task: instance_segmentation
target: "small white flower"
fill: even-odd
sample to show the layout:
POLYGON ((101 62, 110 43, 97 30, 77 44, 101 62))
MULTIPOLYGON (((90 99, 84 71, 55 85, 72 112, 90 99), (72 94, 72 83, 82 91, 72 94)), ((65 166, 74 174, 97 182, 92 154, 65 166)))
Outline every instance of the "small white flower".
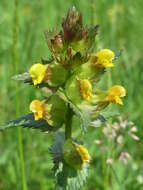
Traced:
POLYGON ((117 142, 118 144, 122 144, 123 140, 123 136, 121 135, 120 134, 117 138, 117 142))
POLYGON ((102 141, 98 139, 97 138, 94 142, 94 143, 99 145, 102 144, 102 141))
POLYGON ((119 159, 119 160, 123 162, 123 164, 127 164, 128 162, 131 158, 130 154, 127 152, 121 152, 119 159))
POLYGON ((106 164, 111 165, 113 164, 113 159, 112 158, 108 158, 106 161, 106 164))
POLYGON ((137 132, 137 128, 135 127, 136 126, 132 127, 130 131, 133 133, 137 132))
POLYGON ((139 141, 139 137, 132 133, 130 133, 130 135, 132 138, 133 139, 136 141, 139 141))

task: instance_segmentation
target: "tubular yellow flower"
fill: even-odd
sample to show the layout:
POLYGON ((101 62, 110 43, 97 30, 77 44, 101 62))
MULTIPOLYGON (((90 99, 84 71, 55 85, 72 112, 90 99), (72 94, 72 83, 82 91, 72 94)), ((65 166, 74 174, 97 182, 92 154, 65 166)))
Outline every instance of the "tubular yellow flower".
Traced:
POLYGON ((81 157, 82 163, 83 164, 90 161, 91 160, 91 156, 89 154, 87 149, 82 145, 80 145, 76 144, 76 149, 80 157, 81 157))
POLYGON ((42 102, 38 100, 33 100, 30 105, 30 111, 34 113, 34 119, 37 120, 42 119, 44 116, 44 106, 43 102, 42 102))
POLYGON ((92 93, 92 86, 90 82, 88 81, 90 80, 84 79, 82 80, 80 80, 80 91, 82 98, 88 101, 92 100, 91 99, 92 93))
POLYGON ((95 54, 95 59, 96 57, 94 65, 95 64, 97 66, 107 68, 114 67, 114 64, 112 62, 115 56, 114 52, 108 49, 103 49, 101 50, 95 54))
POLYGON ((121 99, 121 97, 122 97, 126 96, 126 92, 125 88, 119 85, 115 85, 113 86, 108 90, 107 95, 107 101, 109 101, 109 102, 118 104, 123 105, 123 103, 121 99))
POLYGON ((30 69, 29 70, 30 75, 32 78, 32 82, 33 80, 34 85, 40 84, 44 79, 46 74, 46 69, 48 68, 44 65, 39 63, 32 65, 30 69))

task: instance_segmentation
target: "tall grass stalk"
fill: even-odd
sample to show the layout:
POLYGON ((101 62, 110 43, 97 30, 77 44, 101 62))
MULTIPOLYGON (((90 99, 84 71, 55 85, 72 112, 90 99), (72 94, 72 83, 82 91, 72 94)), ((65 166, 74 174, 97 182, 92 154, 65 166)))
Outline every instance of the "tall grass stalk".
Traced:
MULTIPOLYGON (((16 75, 18 72, 18 46, 17 48, 18 44, 18 26, 19 28, 18 21, 18 0, 14 0, 14 12, 13 29, 13 60, 14 66, 15 70, 14 68, 16 75)), ((21 174, 22 178, 22 182, 23 190, 27 190, 27 186, 25 174, 24 163, 23 149, 22 136, 21 128, 19 128, 17 129, 18 135, 18 145, 20 160, 21 174)), ((16 116, 20 115, 19 114, 19 103, 20 105, 19 98, 18 86, 19 85, 15 84, 15 90, 16 94, 15 98, 16 112, 16 116)))
POLYGON ((91 25, 95 25, 96 23, 95 24, 96 19, 95 21, 96 15, 95 8, 96 4, 96 0, 91 0, 91 25))

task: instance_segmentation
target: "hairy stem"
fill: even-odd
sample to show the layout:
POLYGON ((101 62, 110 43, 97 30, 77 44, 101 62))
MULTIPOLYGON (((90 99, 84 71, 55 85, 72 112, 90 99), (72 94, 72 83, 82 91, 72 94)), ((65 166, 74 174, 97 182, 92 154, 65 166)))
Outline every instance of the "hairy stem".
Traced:
POLYGON ((72 134, 72 120, 73 112, 71 108, 69 107, 71 106, 68 106, 68 110, 66 118, 65 129, 65 139, 67 139, 71 138, 72 134))
MULTIPOLYGON (((18 72, 18 54, 17 50, 18 40, 18 0, 14 0, 14 12, 13 29, 13 59, 14 67, 15 69, 14 68, 16 75, 18 72)), ((27 190, 26 177, 25 178, 24 161, 23 150, 22 137, 21 128, 18 128, 18 145, 20 160, 21 172, 22 178, 22 182, 23 190, 27 190)), ((20 115, 19 114, 19 103, 20 105, 19 99, 18 86, 16 83, 15 88, 16 94, 15 98, 16 110, 16 116, 20 115)))

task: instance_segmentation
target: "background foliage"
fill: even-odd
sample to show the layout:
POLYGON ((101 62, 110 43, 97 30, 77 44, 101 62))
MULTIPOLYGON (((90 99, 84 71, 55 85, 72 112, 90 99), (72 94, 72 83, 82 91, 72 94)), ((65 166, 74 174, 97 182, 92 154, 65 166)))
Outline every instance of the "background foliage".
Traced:
MULTIPOLYGON (((22 0, 18 1, 18 35, 17 68, 15 68, 14 61, 15 32, 14 29, 14 1, 2 0, 0 2, 0 101, 0 121, 9 120, 15 118, 16 112, 16 91, 15 82, 9 79, 14 75, 17 69, 19 73, 26 71, 30 65, 40 60, 40 56, 49 57, 49 51, 45 41, 43 32, 45 29, 60 28, 60 22, 63 16, 65 16, 67 9, 74 5, 83 13, 83 19, 86 24, 100 24, 100 31, 95 46, 95 50, 101 48, 108 48, 116 51, 123 49, 122 54, 116 63, 116 67, 113 70, 112 75, 109 71, 106 75, 106 79, 102 81, 103 88, 117 83, 126 87, 128 93, 124 103, 124 107, 121 107, 120 112, 134 122, 137 126, 140 139, 143 137, 142 130, 143 119, 142 115, 143 109, 143 104, 142 100, 143 94, 143 90, 142 86, 143 80, 143 65, 142 63, 143 59, 142 55, 143 49, 142 41, 143 27, 143 12, 142 14, 143 0, 138 0, 134 1, 130 0, 88 0, 71 0, 67 1, 63 0, 43 0, 39 1, 35 0, 22 0)), ((121 189, 139 190, 143 188, 143 146, 142 141, 132 144, 132 142, 128 143, 127 149, 132 155, 132 159, 128 165, 124 166, 117 162, 114 169, 120 181, 124 181, 124 187, 120 187, 114 174, 112 185, 107 184, 105 172, 106 174, 109 168, 103 163, 103 159, 98 152, 98 146, 94 144, 94 139, 98 137, 98 128, 85 136, 89 151, 94 159, 91 165, 88 182, 83 189, 85 190, 112 189, 116 190, 121 189)), ((22 129, 25 166, 26 179, 30 190, 53 190, 53 183, 51 167, 52 167, 52 161, 49 152, 49 145, 53 137, 47 134, 43 134, 38 131, 22 129)), ((16 129, 10 129, 0 134, 0 190, 22 189, 20 168, 19 164, 18 143, 18 135, 16 129)), ((30 101, 36 97, 40 98, 39 91, 18 82, 19 101, 19 111, 18 115, 22 115, 28 111, 30 101)), ((81 139, 80 130, 74 134, 81 139)))

